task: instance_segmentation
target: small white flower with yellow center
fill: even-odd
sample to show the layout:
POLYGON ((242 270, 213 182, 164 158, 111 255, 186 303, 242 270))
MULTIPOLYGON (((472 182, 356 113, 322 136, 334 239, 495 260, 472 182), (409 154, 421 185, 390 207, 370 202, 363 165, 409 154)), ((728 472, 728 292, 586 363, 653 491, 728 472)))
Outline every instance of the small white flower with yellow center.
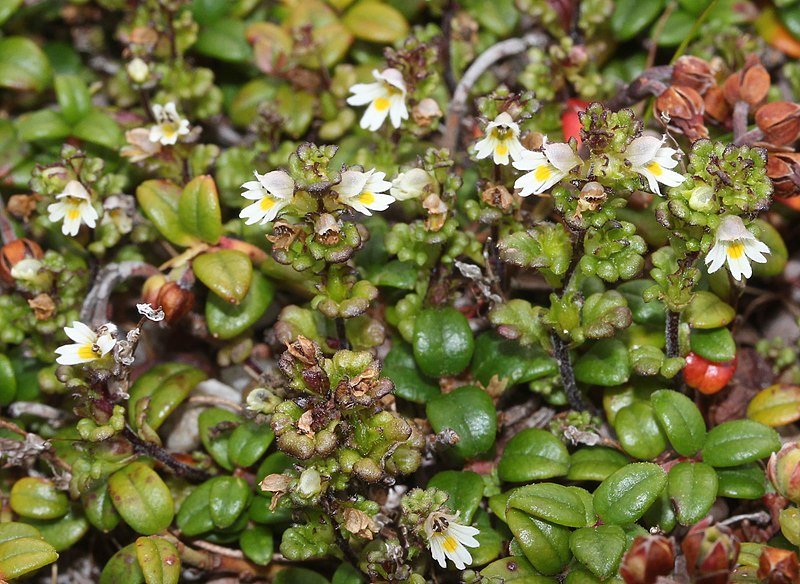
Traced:
POLYGON ((645 177, 652 192, 661 195, 659 183, 672 187, 680 185, 685 179, 683 175, 670 169, 674 168, 679 162, 673 157, 678 151, 662 145, 666 137, 660 139, 652 136, 641 136, 632 141, 627 147, 626 156, 631 165, 631 169, 645 177))
POLYGON ((480 532, 477 528, 456 523, 458 516, 435 511, 426 518, 424 528, 432 556, 442 568, 446 568, 446 558, 450 559, 455 565, 457 569, 462 570, 472 561, 472 557, 467 547, 473 548, 479 546, 479 542, 473 537, 480 532))
POLYGON ((385 180, 385 173, 372 169, 366 172, 347 170, 341 173, 341 182, 332 188, 338 195, 337 200, 341 203, 350 207, 359 212, 369 216, 371 210, 380 211, 387 209, 390 204, 394 202, 396 198, 384 193, 392 187, 392 183, 385 180))
POLYGON ((493 155, 493 162, 498 165, 508 165, 510 156, 514 161, 520 160, 527 151, 522 145, 519 139, 520 130, 518 125, 507 112, 502 112, 495 119, 487 125, 485 137, 476 143, 476 159, 483 159, 493 155))
POLYGON ((396 69, 390 68, 380 72, 374 69, 372 73, 377 82, 365 84, 361 83, 353 85, 350 89, 352 95, 346 100, 349 105, 359 106, 369 104, 369 106, 361 118, 360 126, 371 131, 376 131, 381 127, 388 115, 394 128, 400 128, 402 120, 408 119, 409 115, 405 102, 406 94, 406 86, 401 73, 396 69))
POLYGON ((60 356, 55 361, 62 365, 73 365, 90 362, 106 355, 112 350, 116 342, 117 327, 111 323, 107 323, 100 327, 96 332, 81 322, 74 321, 72 327, 64 327, 65 334, 76 343, 58 347, 55 352, 60 356))
POLYGON ((98 214, 92 205, 90 194, 78 180, 71 180, 67 184, 63 192, 55 197, 57 202, 50 204, 47 209, 50 221, 54 223, 63 220, 62 229, 62 234, 73 236, 78 234, 81 224, 85 223, 89 228, 95 228, 98 214))
POLYGON ((150 128, 149 140, 154 143, 158 142, 163 145, 174 145, 177 141, 179 137, 189 134, 189 121, 183 118, 177 113, 175 102, 168 102, 163 107, 157 103, 152 106, 152 111, 157 123, 150 128))
POLYGON ((727 260, 729 271, 737 281, 743 277, 748 278, 752 275, 751 261, 759 263, 766 263, 767 259, 762 255, 770 253, 768 246, 756 238, 745 226, 741 218, 734 215, 728 215, 722 219, 715 234, 715 242, 705 259, 709 273, 717 272, 727 260))
POLYGON ((286 172, 277 170, 261 175, 257 172, 253 172, 257 180, 244 183, 242 187, 246 191, 241 195, 245 198, 256 202, 244 208, 240 213, 239 217, 245 219, 248 226, 258 223, 265 224, 273 220, 278 216, 282 209, 291 203, 293 199, 295 185, 293 180, 286 172))
POLYGON ((400 201, 420 198, 424 193, 433 192, 438 192, 438 184, 432 176, 425 170, 421 168, 413 168, 405 172, 398 174, 392 184, 390 191, 391 196, 400 201))
POLYGON ((545 142, 542 147, 542 151, 525 151, 521 159, 512 163, 516 169, 529 171, 515 181, 514 187, 521 190, 519 195, 524 197, 533 194, 540 194, 549 189, 569 174, 571 170, 583 162, 568 143, 549 143, 545 142))

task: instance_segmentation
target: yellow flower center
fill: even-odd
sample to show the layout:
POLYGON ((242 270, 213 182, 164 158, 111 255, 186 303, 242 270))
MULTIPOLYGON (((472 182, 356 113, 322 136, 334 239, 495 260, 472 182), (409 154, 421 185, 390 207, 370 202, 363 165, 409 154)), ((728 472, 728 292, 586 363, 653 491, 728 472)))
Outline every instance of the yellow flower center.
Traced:
POLYGON ((369 205, 375 202, 375 197, 373 193, 368 191, 364 191, 358 198, 359 202, 364 205, 369 205))
POLYGON ((70 220, 74 220, 79 218, 80 216, 80 212, 77 208, 72 208, 67 211, 67 218, 70 220))
POLYGON ((647 168, 650 172, 656 176, 659 176, 663 174, 663 170, 660 164, 654 161, 649 164, 648 164, 647 168))
POLYGON ((447 552, 452 553, 457 549, 458 543, 456 539, 453 536, 447 535, 444 538, 443 546, 447 552))
POLYGON ((84 360, 93 360, 98 357, 98 353, 94 349, 94 345, 90 344, 84 344, 79 347, 78 352, 78 357, 84 360))
POLYGON ((169 122, 161 124, 161 129, 164 137, 169 139, 175 136, 178 129, 175 123, 169 122))
POLYGON ((262 211, 267 211, 273 207, 275 203, 275 202, 272 198, 268 197, 265 197, 260 200, 259 206, 262 211))
POLYGON ((496 154, 499 156, 505 156, 508 152, 508 147, 504 144, 498 144, 495 149, 496 154))
POLYGON ((379 97, 374 101, 374 105, 377 111, 383 111, 387 110, 390 106, 390 102, 388 98, 384 97, 379 97))
POLYGON ((730 259, 736 260, 742 257, 744 253, 744 245, 740 242, 736 242, 727 246, 727 254, 730 259))
POLYGON ((544 182, 552 176, 552 171, 550 165, 540 165, 534 172, 534 176, 537 181, 544 182))

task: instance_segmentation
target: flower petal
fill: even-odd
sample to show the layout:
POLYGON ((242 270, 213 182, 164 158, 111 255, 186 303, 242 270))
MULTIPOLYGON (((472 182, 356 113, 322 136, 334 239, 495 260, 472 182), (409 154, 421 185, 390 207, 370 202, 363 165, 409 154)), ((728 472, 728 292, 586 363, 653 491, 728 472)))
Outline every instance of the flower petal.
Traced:
POLYGON ((73 321, 72 327, 64 327, 64 331, 67 337, 79 344, 94 344, 97 340, 97 335, 90 327, 79 321, 73 321))
POLYGON ((632 141, 626 149, 625 156, 634 168, 644 166, 649 162, 653 160, 664 142, 663 138, 660 139, 652 136, 640 136, 632 141))

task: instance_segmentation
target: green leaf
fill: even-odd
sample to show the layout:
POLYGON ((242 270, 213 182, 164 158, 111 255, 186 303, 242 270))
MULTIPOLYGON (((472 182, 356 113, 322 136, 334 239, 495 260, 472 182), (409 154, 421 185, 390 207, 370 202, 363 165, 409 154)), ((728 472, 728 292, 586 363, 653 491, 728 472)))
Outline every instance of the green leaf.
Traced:
POLYGON ((304 568, 292 567, 279 571, 272 581, 273 584, 330 584, 327 579, 318 573, 304 568))
POLYGON ((135 543, 132 543, 116 552, 106 564, 100 576, 99 584, 145 584, 146 582, 137 558, 135 543))
POLYGON ((488 451, 493 447, 497 430, 496 419, 496 412, 492 399, 485 391, 473 386, 462 386, 450 393, 438 396, 430 400, 426 407, 426 413, 433 429, 437 434, 446 428, 454 430, 459 437, 459 442, 452 448, 461 458, 473 458, 488 451))
POLYGON ((252 466, 262 457, 274 439, 274 434, 269 423, 258 424, 251 420, 247 420, 236 428, 231 434, 228 444, 230 460, 238 467, 245 468, 252 466))
POLYGON ((107 533, 113 530, 119 523, 120 517, 113 505, 108 489, 107 481, 103 481, 91 489, 81 494, 81 500, 86 516, 89 521, 95 528, 107 533))
POLYGON ((714 467, 727 467, 736 466, 763 459, 780 449, 781 444, 777 432, 765 425, 751 420, 734 420, 723 423, 709 431, 702 452, 703 461, 714 467))
POLYGON ((602 481, 629 462, 628 457, 616 450, 604 447, 592 446, 594 447, 584 447, 577 450, 570 456, 567 479, 573 481, 602 481))
POLYGON ((39 92, 47 88, 51 80, 52 72, 48 59, 41 49, 31 40, 17 35, 0 39, 0 87, 23 91, 34 91, 39 92))
POLYGON ((766 484, 764 471, 755 463, 749 463, 749 464, 737 467, 716 469, 718 481, 718 496, 740 499, 760 499, 766 492, 766 484))
POLYGON ((45 140, 60 140, 70 135, 70 128, 63 119, 60 114, 52 110, 43 109, 20 115, 16 120, 16 130, 20 141, 27 142, 45 140))
POLYGON ((438 473, 432 477, 428 483, 427 488, 436 488, 449 494, 446 504, 453 512, 458 512, 460 517, 465 524, 471 524, 473 516, 478 508, 483 497, 484 487, 484 482, 479 474, 469 471, 446 470, 438 473))
POLYGON ((568 487, 553 483, 540 483, 520 487, 512 491, 507 503, 508 509, 517 509, 525 512, 534 517, 559 525, 576 528, 587 526, 587 516, 586 509, 582 500, 578 493, 568 487))
POLYGON ((223 476, 210 479, 209 508, 212 520, 217 528, 224 529, 230 527, 246 510, 250 503, 251 491, 249 486, 245 480, 239 477, 223 476))
POLYGON ((481 576, 490 582, 509 582, 518 581, 522 584, 557 584, 558 580, 554 578, 540 575, 536 569, 523 557, 517 556, 511 556, 496 561, 490 564, 480 572, 481 576))
POLYGON ((753 271, 753 276, 761 278, 771 277, 779 275, 783 272, 788 260, 788 249, 783 239, 778 231, 769 223, 761 219, 755 219, 754 223, 760 233, 758 238, 769 247, 770 253, 766 255, 767 263, 752 263, 753 271))
POLYGON ((14 483, 11 489, 9 501, 12 511, 23 517, 33 519, 56 519, 65 515, 69 510, 69 500, 65 493, 57 489, 52 481, 48 479, 35 477, 23 477, 14 483))
POLYGON ((675 513, 666 489, 664 489, 653 504, 648 508, 641 521, 647 528, 656 528, 666 533, 671 532, 675 527, 677 523, 675 513))
POLYGON ((269 528, 259 525, 246 528, 242 533, 239 539, 239 545, 245 556, 256 564, 265 566, 271 562, 274 548, 273 536, 272 532, 269 528))
POLYGON ((66 550, 72 547, 86 534, 89 529, 89 522, 83 514, 76 513, 74 507, 64 516, 59 519, 46 521, 32 520, 30 522, 36 527, 43 538, 59 552, 66 550))
POLYGON ((534 480, 541 480, 565 475, 569 468, 569 454, 563 443, 549 432, 534 428, 528 428, 518 433, 507 443, 500 460, 498 467, 498 475, 501 480, 511 482, 528 482, 534 480))
POLYGON ((519 266, 544 270, 545 277, 551 275, 551 283, 557 283, 566 272, 570 264, 572 256, 572 245, 570 237, 565 228, 560 224, 541 223, 527 232, 515 232, 500 239, 498 246, 500 257, 503 261, 519 266))
POLYGON ((667 492, 675 510, 678 522, 683 525, 691 525, 698 522, 707 515, 717 496, 718 480, 716 472, 712 467, 705 463, 681 462, 672 467, 668 474, 667 492))
POLYGON ((570 529, 531 517, 524 512, 514 509, 509 509, 507 513, 507 522, 525 556, 535 569, 544 575, 554 575, 560 573, 569 562, 572 556, 569 545, 570 529))
POLYGON ((88 89, 84 81, 76 75, 57 75, 54 79, 54 86, 57 100, 60 107, 63 118, 68 124, 73 125, 86 116, 91 109, 91 97, 88 89))
POLYGON ((176 584, 180 581, 181 563, 177 550, 173 544, 163 539, 155 537, 139 537, 134 544, 137 559, 146 584, 176 584))
POLYGON ((589 569, 594 575, 603 580, 615 574, 626 548, 626 536, 624 530, 616 525, 601 525, 597 527, 584 527, 573 532, 570 537, 570 548, 576 559, 589 569))
POLYGON ((574 369, 576 379, 581 382, 594 385, 607 386, 605 387, 620 385, 628 380, 631 372, 631 367, 627 349, 621 341, 605 339, 597 342, 584 354, 579 357, 575 364, 574 369))
POLYGON ((486 331, 476 338, 471 370, 476 379, 484 386, 488 386, 492 378, 496 376, 501 381, 506 381, 509 386, 532 381, 544 377, 555 375, 558 371, 557 362, 536 345, 524 346, 517 341, 502 338, 495 331, 486 331))
POLYGON ((490 515, 481 508, 476 513, 472 524, 479 529, 479 533, 474 536, 479 545, 475 548, 471 549, 472 561, 469 565, 473 567, 484 565, 500 556, 503 549, 506 538, 505 533, 502 535, 492 527, 490 515))
POLYGON ((693 329, 712 329, 726 326, 735 318, 736 312, 731 306, 725 303, 717 297, 714 293, 706 291, 699 291, 695 293, 691 302, 684 312, 683 316, 693 329))
POLYGON ((501 38, 505 37, 512 33, 519 21, 520 13, 513 0, 495 0, 489 3, 479 0, 467 0, 461 4, 469 11, 470 15, 477 20, 480 25, 488 31, 501 38))
POLYGON ((409 26, 404 16, 391 6, 374 0, 363 0, 348 10, 341 21, 357 39, 388 45, 406 37, 409 31, 409 26))
POLYGON ((800 420, 800 385, 776 384, 761 390, 750 402, 747 409, 747 417, 771 427, 780 427, 800 420))
POLYGON ((325 47, 325 51, 312 51, 304 57, 300 58, 300 65, 314 69, 318 69, 322 66, 330 68, 343 58, 353 41, 353 37, 347 28, 341 23, 337 14, 325 3, 320 0, 305 0, 295 3, 283 23, 284 28, 288 30, 299 29, 310 25, 314 46, 325 47))
POLYGON ((215 526, 210 510, 209 501, 213 479, 210 479, 193 489, 182 503, 176 517, 176 523, 182 534, 187 537, 196 537, 212 531, 215 526))
POLYGON ((382 374, 393 381, 395 385, 395 395, 412 402, 419 403, 424 403, 441 394, 438 384, 425 377, 419 369, 414 358, 412 346, 398 338, 393 341, 391 349, 385 359, 382 374))
POLYGON ((110 476, 108 483, 110 496, 115 507, 126 523, 137 532, 144 535, 149 535, 157 533, 167 528, 172 521, 174 514, 174 505, 172 496, 169 489, 157 473, 143 463, 133 462, 110 476))
POLYGON ((246 297, 253 278, 253 268, 249 257, 242 252, 234 250, 221 250, 214 252, 201 254, 192 261, 192 268, 197 278, 213 292, 222 299, 233 304, 238 304, 246 297))
MULTIPOLYGON (((695 16, 680 10, 676 10, 669 15, 657 40, 658 47, 671 47, 679 45, 689 34, 697 19, 695 16)), ((654 37, 656 29, 660 26, 660 22, 655 22, 651 30, 651 37, 654 37)))
POLYGON ((222 232, 221 212, 217 189, 213 178, 207 175, 203 175, 195 178, 186 185, 179 198, 177 211, 182 226, 187 232, 212 245, 218 242, 222 232))
MULTIPOLYGON (((258 113, 258 106, 263 103, 268 103, 274 99, 281 83, 274 79, 261 77, 244 84, 232 100, 230 105, 229 112, 233 123, 240 127, 246 127, 251 123, 258 113)), ((277 29, 286 34, 278 26, 273 25, 277 29)), ((222 169, 218 166, 218 172, 222 169)))
POLYGON ((620 443, 625 451, 633 457, 643 460, 653 459, 664 451, 667 445, 666 436, 657 422, 652 407, 646 402, 637 401, 619 410, 615 418, 614 427, 620 443))
POLYGON ((0 580, 11 580, 55 562, 58 558, 58 554, 52 546, 41 538, 35 528, 30 528, 36 535, 20 535, 23 531, 17 527, 18 523, 1 523, 0 528, 0 575, 0 580))
POLYGON ((297 139, 306 133, 313 119, 316 97, 308 92, 294 89, 291 85, 282 85, 277 92, 274 103, 277 112, 283 119, 282 129, 292 138, 297 139))
POLYGON ((467 319, 462 313, 451 307, 439 309, 425 309, 417 315, 414 326, 413 345, 414 356, 422 372, 431 377, 440 377, 460 374, 469 364, 474 350, 474 338, 467 319))
POLYGON ((731 333, 728 329, 723 327, 714 329, 697 329, 692 331, 690 339, 691 350, 702 357, 710 361, 717 362, 726 362, 732 360, 736 355, 736 344, 731 333))
POLYGON ((549 333, 543 323, 545 312, 542 306, 532 306, 528 301, 521 299, 512 299, 504 303, 499 304, 492 308, 489 314, 489 321, 496 326, 501 326, 515 333, 515 337, 521 345, 526 346, 549 343, 549 333))
POLYGON ((337 568, 332 577, 332 584, 366 584, 366 580, 364 575, 361 571, 357 569, 351 564, 344 562, 337 568))
POLYGON ((136 197, 141 210, 167 240, 178 246, 187 247, 197 244, 201 240, 187 232, 182 225, 178 216, 178 203, 183 189, 167 180, 148 180, 140 184, 136 191, 136 197))
POLYGON ((117 122, 110 116, 106 113, 96 110, 92 110, 72 128, 72 135, 92 144, 100 145, 111 150, 117 150, 124 141, 124 136, 117 122))
POLYGON ((615 3, 614 12, 610 21, 611 29, 616 39, 622 41, 629 40, 638 34, 662 12, 663 6, 663 0, 652 0, 644 3, 637 0, 619 0, 615 3))
POLYGON ((581 321, 587 338, 594 339, 613 337, 617 331, 630 327, 632 320, 631 312, 624 297, 617 291, 611 290, 592 294, 586 299, 581 311, 581 321))
POLYGON ((665 306, 660 300, 654 300, 646 302, 643 298, 643 292, 656 284, 653 280, 645 279, 640 279, 623 283, 616 289, 626 300, 632 314, 633 321, 638 324, 645 325, 663 325, 665 322, 665 306))
POLYGON ((226 18, 221 18, 208 23, 202 26, 192 49, 202 55, 231 63, 246 63, 252 61, 253 51, 247 41, 245 32, 246 28, 245 23, 238 19, 226 18))
POLYGON ((198 426, 201 440, 205 448, 217 464, 229 471, 233 471, 233 465, 230 460, 228 444, 230 435, 230 431, 219 431, 218 426, 223 427, 228 426, 233 422, 237 423, 240 421, 238 416, 228 410, 220 408, 208 408, 202 412, 198 418, 198 426), (217 428, 213 433, 210 430, 217 428))
POLYGON ((694 456, 703 446, 706 436, 706 427, 701 413, 693 401, 686 396, 678 392, 670 390, 658 390, 651 395, 651 402, 656 418, 663 429, 676 452, 683 456, 694 456))
POLYGON ((13 402, 17 393, 17 382, 12 363, 10 359, 5 354, 0 354, 0 406, 6 406, 13 402))
POLYGON ((130 425, 135 429, 139 428, 140 401, 147 399, 144 420, 151 429, 157 430, 177 407, 185 400, 196 385, 208 377, 203 371, 192 366, 180 363, 162 363, 150 369, 138 378, 131 387, 128 409, 128 417, 130 425))
POLYGON ((262 317, 272 302, 275 294, 275 286, 272 281, 264 277, 258 272, 253 272, 251 284, 244 299, 238 304, 232 304, 216 295, 210 295, 206 301, 205 312, 209 332, 216 338, 225 340, 233 338, 244 332, 262 317))
POLYGON ((594 509, 604 522, 619 525, 623 525, 637 521, 660 495, 667 483, 667 474, 660 466, 650 463, 634 463, 626 466, 617 471, 600 484, 594 494, 594 509))
POLYGON ((23 0, 7 0, 0 5, 0 25, 4 24, 10 17, 14 15, 21 4, 22 4, 23 0))

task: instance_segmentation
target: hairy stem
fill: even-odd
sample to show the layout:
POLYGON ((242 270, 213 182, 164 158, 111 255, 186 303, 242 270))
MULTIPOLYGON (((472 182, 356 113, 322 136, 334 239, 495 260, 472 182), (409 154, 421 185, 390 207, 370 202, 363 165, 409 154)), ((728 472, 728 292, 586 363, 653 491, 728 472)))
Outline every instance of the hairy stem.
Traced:
POLYGON ((556 333, 552 331, 551 338, 554 349, 554 354, 559 366, 559 371, 564 389, 571 408, 577 411, 587 411, 589 407, 578 388, 568 350, 565 341, 556 333))
POLYGON ((678 333, 680 313, 669 310, 667 309, 665 330, 666 344, 666 356, 670 358, 679 357, 679 344, 678 333))
POLYGON ((149 456, 160 462, 173 471, 177 476, 182 477, 195 482, 203 482, 212 478, 211 474, 203 470, 191 466, 177 460, 165 449, 155 444, 142 439, 127 426, 123 431, 123 435, 132 445, 135 452, 149 456))

